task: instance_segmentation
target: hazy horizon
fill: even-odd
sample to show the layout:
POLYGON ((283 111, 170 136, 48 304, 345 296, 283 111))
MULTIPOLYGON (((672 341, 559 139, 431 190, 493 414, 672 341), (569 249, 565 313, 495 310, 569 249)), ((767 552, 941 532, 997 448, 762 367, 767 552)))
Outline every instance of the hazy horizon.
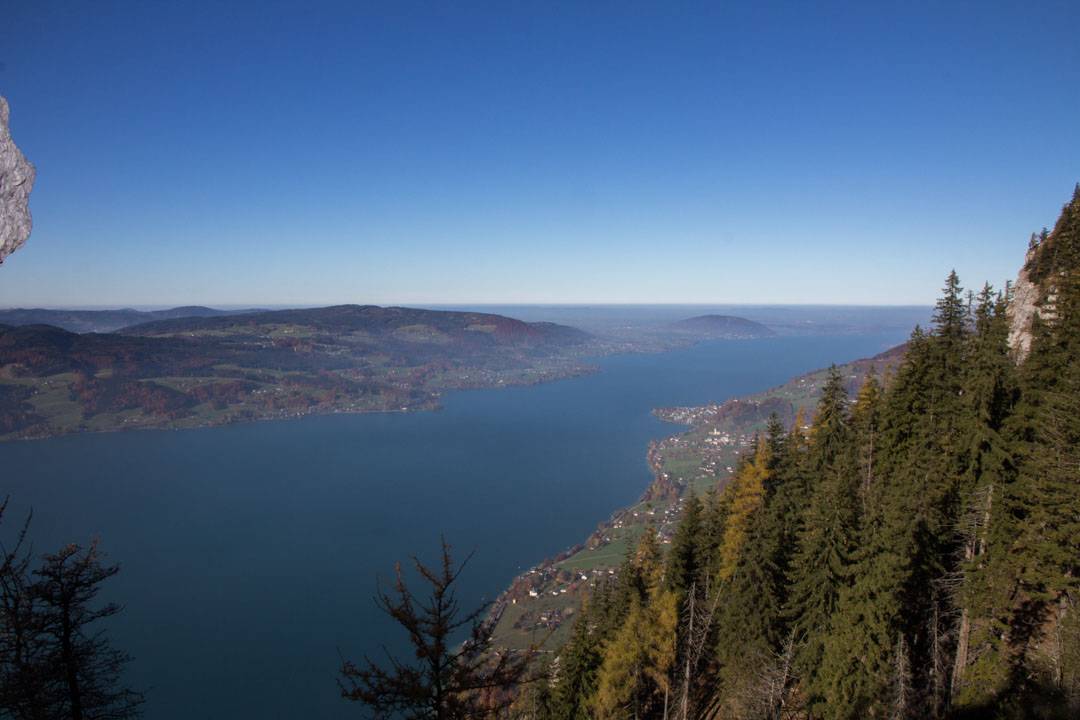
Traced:
POLYGON ((872 304, 850 303, 752 303, 726 302, 704 303, 660 302, 595 303, 585 302, 563 303, 462 302, 424 303, 347 301, 336 302, 288 304, 266 303, 202 303, 184 302, 173 304, 142 304, 136 303, 65 305, 2 305, 0 309, 34 309, 88 311, 125 310, 150 311, 189 307, 204 307, 223 310, 254 309, 276 310, 281 309, 307 309, 347 305, 393 307, 411 307, 425 309, 451 309, 468 307, 579 308, 643 308, 666 307, 707 308, 736 307, 757 308, 889 308, 893 309, 914 308, 932 308, 935 303, 882 303, 872 304))
MULTIPOLYGON (((783 335, 839 335, 872 332, 888 329, 909 333, 917 325, 925 326, 931 321, 933 307, 928 305, 854 305, 676 304, 471 304, 465 303, 392 306, 440 311, 479 312, 505 316, 528 322, 549 322, 578 328, 600 337, 630 337, 657 331, 689 318, 706 315, 735 316, 759 323, 783 335)), ((106 332, 131 324, 115 320, 86 325, 66 323, 63 318, 0 318, 0 323, 54 322, 70 330, 106 332)), ((108 308, 40 308, 55 312, 88 311, 92 312, 157 311, 174 309, 170 307, 141 306, 108 308)), ((248 304, 235 307, 217 306, 217 310, 241 312, 256 310, 314 309, 322 306, 283 306, 248 304)), ((0 316, 9 310, 0 308, 0 316)))

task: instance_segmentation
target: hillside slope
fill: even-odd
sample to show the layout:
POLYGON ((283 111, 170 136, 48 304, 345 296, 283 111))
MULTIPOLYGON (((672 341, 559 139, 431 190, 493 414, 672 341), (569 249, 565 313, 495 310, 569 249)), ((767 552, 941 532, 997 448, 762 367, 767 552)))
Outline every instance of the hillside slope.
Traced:
POLYGON ((558 682, 525 698, 554 708, 546 717, 619 717, 630 697, 640 718, 668 718, 673 696, 678 717, 915 718, 1019 720, 1080 717, 1080 440, 1080 186, 1050 232, 1037 237, 1024 266, 1030 312, 1018 312, 1017 295, 987 287, 968 294, 955 271, 948 274, 929 329, 915 329, 906 347, 873 360, 896 365, 886 382, 860 381, 868 362, 807 376, 761 396, 703 408, 672 408, 664 416, 694 425, 692 431, 649 448, 657 479, 640 503, 601 527, 588 543, 520 578, 498 609, 506 643, 520 643, 553 626, 566 638, 567 619, 575 619, 566 646, 551 645, 558 682), (814 410, 789 424, 770 419, 761 435, 763 414, 812 406, 814 410), (584 607, 571 600, 588 594, 584 607))
POLYGON ((589 346, 590 336, 573 328, 547 323, 527 323, 498 315, 360 306, 319 308, 159 320, 130 327, 116 334, 76 333, 48 325, 0 325, 0 437, 36 437, 78 430, 106 430, 141 427, 182 427, 319 412, 408 410, 434 407, 441 392, 450 389, 536 382, 586 371, 577 359, 589 346))
MULTIPOLYGON (((568 636, 568 632, 583 599, 610 574, 615 572, 647 527, 654 528, 663 546, 669 546, 686 497, 690 494, 704 495, 711 487, 725 487, 741 457, 749 453, 755 434, 764 431, 770 415, 775 414, 788 426, 802 412, 806 418, 819 400, 830 370, 821 369, 793 378, 784 384, 761 393, 695 407, 658 408, 653 412, 664 421, 691 426, 687 430, 650 444, 646 455, 655 477, 636 504, 618 510, 581 543, 537 565, 516 578, 496 604, 498 642, 505 647, 523 649, 547 633, 555 633, 544 648, 557 648, 568 636)), ((872 357, 854 361, 837 367, 853 394, 871 373, 879 377, 892 373, 905 356, 906 343, 872 357)))
POLYGON ((686 319, 673 324, 672 328, 678 332, 695 334, 706 338, 727 339, 738 339, 768 337, 775 335, 775 331, 760 323, 736 316, 713 314, 707 314, 686 319))

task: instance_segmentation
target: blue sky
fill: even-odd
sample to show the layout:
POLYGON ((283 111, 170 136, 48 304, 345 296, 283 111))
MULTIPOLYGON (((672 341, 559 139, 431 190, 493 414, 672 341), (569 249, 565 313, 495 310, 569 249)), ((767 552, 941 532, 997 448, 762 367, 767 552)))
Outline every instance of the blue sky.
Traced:
POLYGON ((197 3, 6 0, 0 32, 0 92, 11 102, 13 134, 40 172, 32 200, 36 227, 28 245, 0 267, 0 306, 385 303, 930 303, 952 266, 971 284, 1008 279, 1020 265, 1029 233, 1053 222, 1080 175, 1080 46, 1075 41, 1080 4, 1062 3, 406 3, 197 3))

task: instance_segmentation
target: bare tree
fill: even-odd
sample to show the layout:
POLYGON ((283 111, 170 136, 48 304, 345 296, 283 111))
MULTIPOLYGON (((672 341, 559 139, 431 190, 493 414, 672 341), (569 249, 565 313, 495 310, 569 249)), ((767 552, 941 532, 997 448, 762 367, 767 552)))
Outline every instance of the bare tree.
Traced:
MULTIPOLYGON (((991 516, 995 488, 992 482, 986 486, 975 491, 968 510, 960 520, 960 536, 963 542, 963 562, 964 572, 968 576, 978 568, 975 564, 986 552, 987 537, 991 516)), ((967 600, 961 592, 965 575, 958 573, 958 581, 950 593, 955 605, 960 607, 960 618, 957 630, 956 649, 949 694, 951 699, 957 696, 963 683, 969 661, 971 628, 971 618, 967 600)))
POLYGON ((682 662, 682 677, 680 683, 677 716, 678 720, 688 720, 694 716, 695 699, 693 690, 699 681, 697 674, 712 632, 713 621, 719 603, 720 593, 711 591, 710 585, 707 580, 700 588, 695 581, 688 590, 683 612, 684 624, 684 642, 682 662))
POLYGON ((791 630, 781 651, 777 653, 773 662, 766 666, 761 683, 765 700, 763 704, 764 716, 769 720, 783 720, 788 692, 794 680, 793 665, 795 646, 795 631, 791 630))
MULTIPOLYGON (((112 648, 98 622, 119 613, 120 607, 112 603, 94 607, 101 583, 118 573, 118 566, 104 566, 96 542, 84 549, 72 544, 51 555, 44 555, 35 570, 28 541, 29 514, 11 548, 0 545, 0 716, 24 720, 121 720, 137 717, 143 701, 142 695, 121 685, 120 677, 129 656, 112 648)), ((6 500, 0 504, 0 519, 7 507, 6 500)))
POLYGON ((31 596, 39 606, 40 637, 51 669, 50 694, 56 709, 54 716, 75 720, 124 720, 139 716, 144 699, 141 694, 121 685, 122 670, 131 657, 112 647, 104 633, 96 624, 120 612, 121 607, 114 603, 92 607, 102 583, 119 572, 119 565, 102 565, 102 555, 95 540, 86 548, 72 544, 42 558, 42 566, 33 571, 34 581, 30 588, 31 596))
POLYGON ((900 634, 897 640, 893 664, 893 697, 889 720, 908 720, 912 711, 912 696, 911 673, 906 642, 904 636, 900 634))
POLYGON ((945 577, 932 583, 930 616, 927 622, 927 639, 929 643, 929 683, 926 689, 929 694, 930 716, 935 719, 943 717, 948 709, 950 680, 949 671, 953 663, 949 657, 950 635, 947 621, 943 622, 941 609, 942 597, 947 597, 949 593, 944 593, 940 590, 947 584, 956 580, 955 575, 945 577))
POLYGON ((748 720, 781 720, 798 710, 787 706, 789 692, 795 680, 792 666, 795 652, 795 631, 793 630, 780 650, 762 654, 749 660, 756 669, 743 691, 741 701, 742 717, 748 720))
POLYGON ((413 558, 415 569, 430 588, 427 599, 420 601, 407 586, 398 563, 393 592, 377 591, 377 605, 407 632, 417 660, 414 664, 403 662, 388 652, 386 664, 380 665, 367 658, 360 665, 344 659, 340 671, 339 685, 344 698, 364 704, 379 718, 401 717, 411 720, 455 720, 494 717, 511 705, 514 690, 523 681, 535 655, 534 650, 518 653, 493 651, 491 638, 496 618, 486 617, 487 604, 468 612, 461 612, 454 585, 470 558, 455 567, 449 545, 443 539, 441 567, 434 569, 413 558), (464 641, 455 645, 455 638, 467 629, 469 634, 464 641))
MULTIPOLYGON (((46 692, 48 665, 39 639, 40 623, 30 590, 29 569, 31 558, 26 539, 30 520, 28 516, 12 547, 0 546, 0 717, 5 715, 22 720, 46 719, 49 705, 46 692)), ((0 506, 0 520, 8 504, 6 499, 0 506)))

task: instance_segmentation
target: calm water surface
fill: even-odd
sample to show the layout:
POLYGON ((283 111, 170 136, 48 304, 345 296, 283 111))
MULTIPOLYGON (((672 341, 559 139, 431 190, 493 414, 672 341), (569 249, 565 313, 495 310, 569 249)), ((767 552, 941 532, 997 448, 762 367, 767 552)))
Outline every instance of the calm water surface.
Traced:
POLYGON ((371 602, 376 575, 390 575, 394 561, 418 552, 430 557, 442 534, 461 551, 477 550, 461 589, 465 600, 494 597, 521 570, 583 538, 616 508, 636 500, 651 479, 644 459, 648 440, 678 431, 649 415, 655 406, 703 403, 767 389, 805 371, 874 354, 905 339, 892 335, 787 338, 712 343, 677 352, 604 358, 596 375, 538 386, 451 394, 440 412, 393 415, 337 415, 193 430, 86 435, 0 445, 0 492, 13 498, 5 535, 15 526, 14 518, 32 506, 35 549, 42 551, 96 536, 122 570, 107 592, 127 607, 110 629, 116 644, 134 655, 129 682, 146 691, 148 720, 207 718, 344 718, 362 715, 339 698, 334 678, 340 654, 355 657, 401 641, 371 602))

